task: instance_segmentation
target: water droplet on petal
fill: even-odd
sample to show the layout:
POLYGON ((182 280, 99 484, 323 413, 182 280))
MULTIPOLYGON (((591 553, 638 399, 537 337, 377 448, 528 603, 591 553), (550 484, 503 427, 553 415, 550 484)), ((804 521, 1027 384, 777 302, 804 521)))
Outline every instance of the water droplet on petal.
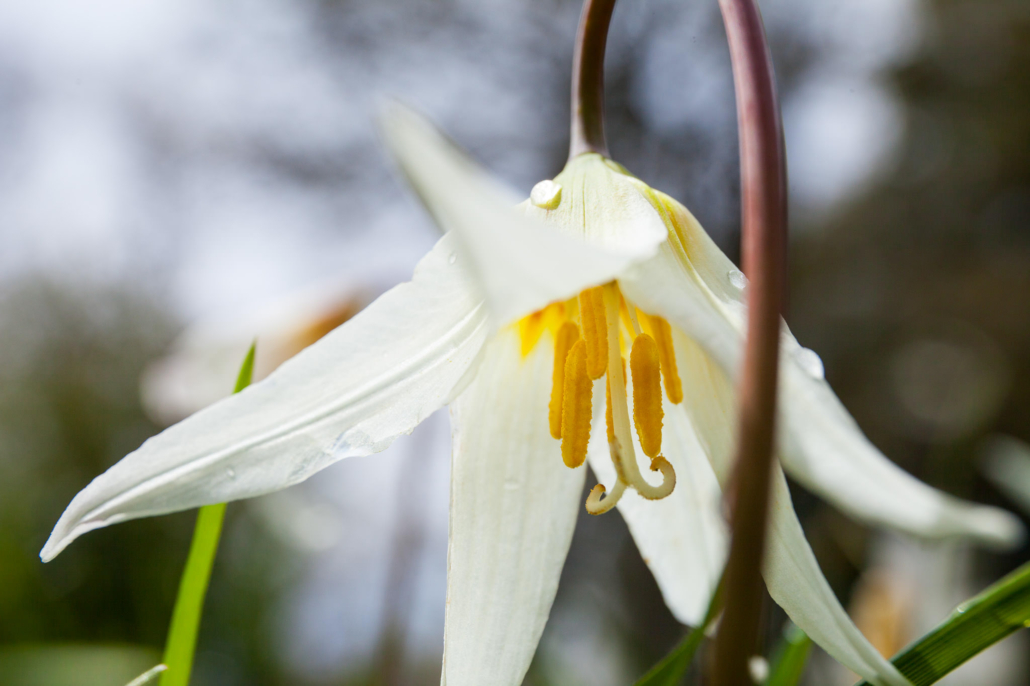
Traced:
POLYGON ((536 184, 531 191, 530 196, 531 202, 536 206, 546 210, 553 210, 560 204, 562 188, 560 184, 558 184, 551 180, 545 180, 536 184))
POLYGON ((236 473, 234 469, 230 467, 226 469, 226 474, 229 479, 235 479, 236 475, 236 473))
POLYGON ((743 290, 747 284, 747 279, 743 272, 737 269, 733 269, 728 274, 728 279, 733 287, 737 288, 739 290, 743 290))
POLYGON ((813 350, 806 348, 800 348, 795 354, 795 359, 805 372, 814 378, 820 379, 824 379, 824 365, 819 355, 813 350))
POLYGON ((453 252, 449 255, 448 259, 448 263, 452 265, 456 263, 457 259, 457 254, 453 252))

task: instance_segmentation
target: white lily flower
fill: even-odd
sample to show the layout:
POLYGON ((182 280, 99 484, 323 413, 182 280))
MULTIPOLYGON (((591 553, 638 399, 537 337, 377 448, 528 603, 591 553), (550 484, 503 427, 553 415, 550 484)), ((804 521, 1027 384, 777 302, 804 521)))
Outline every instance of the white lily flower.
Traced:
MULTIPOLYGON (((440 406, 451 402, 454 445, 443 683, 452 686, 513 685, 522 683, 552 604, 579 510, 587 457, 604 483, 590 494, 585 507, 595 515, 618 505, 673 614, 685 624, 698 625, 722 570, 728 534, 719 513, 720 483, 727 479, 734 432, 733 378, 740 354, 743 316, 741 277, 684 208, 595 153, 578 156, 557 178, 537 185, 519 213, 510 212, 509 195, 411 112, 395 109, 386 117, 386 135, 405 172, 446 234, 418 266, 412 281, 395 288, 261 382, 212 406, 149 440, 89 485, 69 505, 41 554, 48 560, 85 531, 133 518, 257 495, 294 484, 339 459, 381 450, 440 406)), ((779 451, 785 465, 798 479, 858 518, 932 536, 972 536, 1001 545, 1019 536, 1019 524, 1006 513, 961 502, 932 490, 893 466, 866 440, 822 379, 807 372, 787 346, 779 451)), ((802 629, 849 668, 877 685, 908 683, 857 631, 825 582, 794 514, 782 473, 776 473, 765 577, 771 594, 802 629)))

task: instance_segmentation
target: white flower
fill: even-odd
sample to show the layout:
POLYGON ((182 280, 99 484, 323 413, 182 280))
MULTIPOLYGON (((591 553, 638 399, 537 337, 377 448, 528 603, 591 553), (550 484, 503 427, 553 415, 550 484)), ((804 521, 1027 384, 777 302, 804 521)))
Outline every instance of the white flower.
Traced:
MULTIPOLYGON (((609 489, 595 488, 586 507, 596 513, 617 503, 672 612, 684 623, 698 625, 722 569, 727 532, 719 514, 720 485, 728 476, 734 433, 733 385, 741 350, 744 307, 741 276, 684 208, 597 154, 580 155, 555 179, 537 186, 519 214, 510 212, 509 196, 424 122, 396 108, 386 117, 386 136, 413 185, 446 234, 420 263, 414 276, 260 382, 155 436, 84 489, 68 506, 41 555, 48 560, 86 531, 124 520, 266 493, 298 482, 340 458, 381 450, 436 409, 450 402, 453 428, 452 491, 443 682, 451 686, 516 685, 525 674, 547 618, 580 508, 586 457, 609 489)), ((860 519, 928 536, 971 536, 1002 545, 1019 537, 1021 527, 1009 514, 961 502, 923 485, 889 462, 866 439, 785 328, 778 456, 800 482, 860 519)), ((765 576, 770 593, 802 629, 840 661, 875 684, 907 684, 855 629, 824 580, 796 519, 782 473, 776 468, 765 576)))

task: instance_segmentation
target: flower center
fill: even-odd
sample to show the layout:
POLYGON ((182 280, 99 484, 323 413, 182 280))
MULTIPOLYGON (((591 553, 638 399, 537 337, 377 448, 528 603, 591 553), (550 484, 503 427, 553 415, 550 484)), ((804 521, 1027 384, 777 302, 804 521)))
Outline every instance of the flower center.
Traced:
POLYGON ((586 459, 593 415, 593 382, 606 376, 606 422, 609 451, 618 479, 610 494, 601 483, 593 488, 585 505, 590 514, 601 514, 613 508, 628 486, 647 499, 660 499, 669 495, 675 487, 676 475, 670 463, 661 455, 663 412, 662 381, 666 397, 674 404, 682 401, 682 388, 676 365, 670 325, 662 318, 645 314, 625 300, 615 283, 584 290, 578 297, 563 303, 556 303, 522 320, 520 327, 523 354, 529 354, 546 328, 554 334, 554 363, 548 416, 551 435, 560 440, 563 461, 570 468, 580 467, 586 459), (641 450, 651 460, 650 469, 663 475, 662 483, 656 486, 646 481, 638 468, 629 416, 627 388, 627 364, 622 352, 628 349, 633 398, 633 424, 641 450))

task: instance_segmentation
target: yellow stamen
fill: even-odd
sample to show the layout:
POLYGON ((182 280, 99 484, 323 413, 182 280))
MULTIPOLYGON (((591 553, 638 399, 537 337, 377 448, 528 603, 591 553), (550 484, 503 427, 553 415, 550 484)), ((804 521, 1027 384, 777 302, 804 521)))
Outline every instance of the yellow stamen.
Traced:
POLYGON ((661 450, 663 413, 660 374, 659 350, 653 338, 646 334, 640 334, 634 341, 631 353, 630 362, 633 383, 634 419, 642 450, 650 458, 656 458, 661 450))
POLYGON ((568 467, 573 468, 579 467, 585 461, 591 428, 592 412, 592 382, 587 373, 587 351, 585 341, 581 339, 575 342, 568 355, 564 375, 561 452, 563 460, 568 467))
POLYGON ((587 512, 592 515, 598 515, 603 514, 609 511, 617 504, 625 490, 626 486, 621 480, 617 480, 612 491, 607 497, 603 497, 606 492, 606 487, 602 484, 595 485, 588 496, 585 504, 587 512))
POLYGON ((574 322, 565 322, 557 332, 555 340, 554 363, 552 375, 552 384, 551 397, 549 405, 549 422, 550 432, 553 438, 560 439, 562 435, 563 396, 565 381, 565 370, 566 362, 569 352, 573 346, 580 338, 579 328, 574 322))
POLYGON ((676 474, 671 464, 663 456, 659 455, 651 460, 650 471, 660 471, 663 477, 663 481, 661 485, 657 487, 651 487, 650 492, 640 492, 643 497, 648 499, 655 500, 661 499, 666 497, 672 493, 676 484, 676 474))
POLYGON ((677 367, 670 325, 665 319, 657 316, 650 316, 650 321, 653 335, 658 348, 661 370, 667 397, 674 404, 680 403, 683 399, 682 387, 677 367))
POLYGON ((583 337, 586 343, 586 361, 588 374, 591 379, 598 379, 606 372, 608 349, 607 324, 604 304, 602 286, 582 291, 579 296, 580 313, 583 327, 583 337))

